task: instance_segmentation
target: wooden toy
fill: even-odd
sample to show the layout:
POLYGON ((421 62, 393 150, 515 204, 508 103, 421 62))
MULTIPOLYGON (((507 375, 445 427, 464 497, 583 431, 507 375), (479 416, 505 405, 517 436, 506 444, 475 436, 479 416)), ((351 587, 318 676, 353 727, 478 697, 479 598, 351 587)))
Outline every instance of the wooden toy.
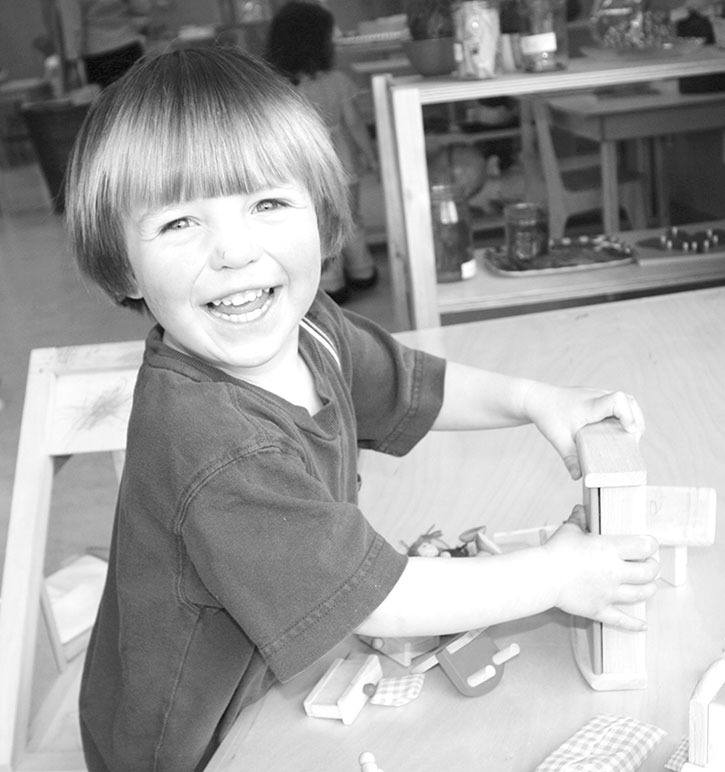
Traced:
POLYGON ((393 637, 388 638, 361 636, 359 638, 373 649, 387 656, 405 667, 410 666, 414 658, 437 648, 440 643, 440 636, 418 636, 397 638, 393 637))
POLYGON ((676 226, 665 228, 659 237, 651 238, 640 241, 638 245, 650 248, 654 247, 667 252, 696 253, 705 253, 725 243, 725 230, 709 228, 693 232, 676 226))
MULTIPOLYGON (((635 436, 626 432, 616 420, 608 419, 599 423, 583 427, 576 438, 583 478, 584 500, 589 531, 606 535, 651 533, 661 543, 662 569, 674 584, 684 581, 684 563, 687 545, 713 544, 715 527, 715 492, 710 489, 654 487, 646 486, 646 473, 635 436), (666 553, 669 547, 679 551, 673 556, 666 553)), ((575 621, 572 633, 574 655, 581 672, 592 688, 599 690, 636 689, 646 688, 645 633, 620 630, 597 622, 584 619, 575 621)), ((645 603, 626 605, 626 611, 637 618, 645 619, 645 603)))
POLYGON ((503 666, 506 662, 519 654, 519 646, 514 643, 500 650, 489 636, 484 633, 482 628, 458 636, 439 650, 436 655, 438 662, 455 687, 466 696, 479 696, 492 690, 500 681, 503 674, 503 666))
POLYGON ((721 772, 725 767, 725 654, 710 666, 696 686, 690 699, 689 714, 689 735, 688 760, 682 768, 682 772, 721 772))
POLYGON ((480 526, 466 530, 459 536, 461 542, 467 546, 471 555, 473 556, 481 554, 502 554, 502 551, 498 544, 486 534, 486 526, 480 526))
POLYGON ((496 544, 505 552, 528 547, 535 547, 543 545, 560 526, 558 525, 546 524, 538 527, 502 532, 498 532, 492 537, 496 544))
POLYGON ((353 723, 369 698, 366 686, 370 684, 376 685, 382 677, 382 669, 378 655, 369 655, 363 659, 356 657, 335 659, 321 679, 317 683, 303 702, 305 712, 309 717, 339 719, 346 725, 353 723))
POLYGON ((378 767, 374 756, 370 751, 365 751, 359 756, 360 772, 384 772, 380 767, 378 767))

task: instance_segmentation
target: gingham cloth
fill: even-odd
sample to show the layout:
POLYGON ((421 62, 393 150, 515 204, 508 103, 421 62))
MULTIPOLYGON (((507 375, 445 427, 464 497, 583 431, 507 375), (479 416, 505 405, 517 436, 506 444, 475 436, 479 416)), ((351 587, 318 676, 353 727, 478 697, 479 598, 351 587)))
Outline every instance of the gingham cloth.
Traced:
POLYGON ((665 764, 665 768, 674 772, 680 772, 685 762, 688 761, 689 745, 689 740, 686 736, 681 742, 665 764))
POLYGON ((540 764, 536 768, 536 772, 636 772, 652 749, 666 733, 660 728, 640 722, 632 718, 602 715, 593 718, 540 764))
POLYGON ((421 673, 406 676, 383 678, 378 682, 374 693, 369 700, 373 704, 398 707, 404 705, 417 697, 422 689, 425 675, 421 673))

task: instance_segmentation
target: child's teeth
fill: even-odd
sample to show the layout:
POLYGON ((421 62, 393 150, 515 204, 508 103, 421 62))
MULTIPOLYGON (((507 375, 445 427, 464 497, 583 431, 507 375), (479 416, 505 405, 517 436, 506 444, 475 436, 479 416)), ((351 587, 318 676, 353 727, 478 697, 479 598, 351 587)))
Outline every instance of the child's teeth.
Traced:
POLYGON ((260 297, 263 293, 262 288, 257 290, 250 290, 234 294, 213 302, 214 307, 215 306, 225 305, 223 306, 241 305, 252 302, 260 297))

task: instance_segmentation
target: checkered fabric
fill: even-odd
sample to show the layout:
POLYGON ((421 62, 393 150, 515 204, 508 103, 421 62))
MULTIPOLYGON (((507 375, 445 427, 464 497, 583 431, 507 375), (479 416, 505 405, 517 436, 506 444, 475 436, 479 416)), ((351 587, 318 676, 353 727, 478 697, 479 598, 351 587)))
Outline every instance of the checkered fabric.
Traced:
POLYGON ((406 704, 418 696, 422 688, 425 675, 421 673, 397 677, 382 678, 378 683, 374 695, 369 699, 372 704, 397 707, 406 704))
POLYGON ((685 762, 688 761, 689 745, 689 741, 686 736, 681 742, 665 764, 665 768, 674 772, 680 772, 685 762))
POLYGON ((639 722, 633 718, 601 715, 592 719, 548 757, 536 768, 536 772, 636 772, 652 749, 666 733, 660 728, 639 722))

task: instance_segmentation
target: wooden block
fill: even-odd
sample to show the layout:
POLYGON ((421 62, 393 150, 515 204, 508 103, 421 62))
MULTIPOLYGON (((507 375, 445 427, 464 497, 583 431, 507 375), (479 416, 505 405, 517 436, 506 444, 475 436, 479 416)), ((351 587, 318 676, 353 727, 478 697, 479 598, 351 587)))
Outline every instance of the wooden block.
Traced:
POLYGON ((512 644, 501 651, 489 636, 482 630, 476 630, 460 635, 437 653, 438 662, 457 690, 466 696, 479 696, 492 690, 501 680, 504 664, 510 659, 518 655, 519 649, 517 644, 512 644))
MULTIPOLYGON (((641 534, 646 532, 646 471, 639 451, 636 437, 624 430, 616 419, 608 419, 599 423, 584 427, 577 435, 576 440, 582 471, 584 490, 583 498, 589 531, 605 535, 641 534)), ((645 634, 621 630, 589 620, 576 620, 572 632, 572 641, 575 658, 582 674, 590 685, 597 690, 640 689, 646 687, 645 634)), ((625 612, 644 620, 646 613, 644 602, 625 606, 625 612)))
MULTIPOLYGON (((588 683, 594 688, 602 688, 594 683, 601 684, 602 666, 602 623, 579 617, 575 617, 572 625, 571 638, 574 657, 580 671, 588 683)), ((600 533, 599 510, 599 490, 588 488, 583 483, 583 503, 586 514, 586 526, 588 531, 592 533, 600 533)))
MULTIPOLYGON (((602 625, 602 673, 620 676, 621 688, 646 688, 646 664, 645 657, 646 633, 621 630, 607 625, 602 625)), ((603 488, 599 489, 600 503, 600 530, 603 535, 626 534, 640 534, 645 532, 645 486, 622 488, 603 488)), ((641 602, 634 604, 628 604, 622 609, 627 613, 641 619, 646 619, 646 604, 641 602)))
POLYGON ((523 548, 540 546, 545 543, 553 534, 558 529, 559 525, 546 524, 539 527, 522 529, 495 533, 492 537, 495 543, 505 551, 510 551, 523 548))
POLYGON ((716 527, 716 491, 710 488, 653 486, 646 486, 646 532, 654 536, 661 545, 672 546, 708 546, 714 544, 716 527))
POLYGON ((303 702, 305 712, 309 717, 339 719, 346 725, 351 724, 359 714, 369 698, 364 688, 368 684, 377 684, 383 676, 379 658, 373 654, 365 658, 335 659, 321 679, 317 683, 303 702))
POLYGON ((401 638, 391 637, 387 638, 379 637, 357 636, 373 649, 387 656, 405 667, 409 667, 414 659, 437 648, 440 643, 440 636, 418 636, 401 638))
POLYGON ((688 760, 696 769, 719 770, 725 769, 725 655, 710 665, 694 689, 690 699, 689 710, 689 737, 688 760), (721 763, 720 767, 711 765, 718 757, 721 763))
POLYGON ((659 578, 673 586, 682 586, 687 581, 687 546, 664 546, 660 548, 657 558, 660 566, 659 578))
POLYGON ((616 419, 608 419, 598 423, 585 426, 577 433, 576 441, 583 478, 584 485, 589 488, 637 486, 646 484, 646 469, 638 448, 638 440, 634 435, 624 430, 616 419))

